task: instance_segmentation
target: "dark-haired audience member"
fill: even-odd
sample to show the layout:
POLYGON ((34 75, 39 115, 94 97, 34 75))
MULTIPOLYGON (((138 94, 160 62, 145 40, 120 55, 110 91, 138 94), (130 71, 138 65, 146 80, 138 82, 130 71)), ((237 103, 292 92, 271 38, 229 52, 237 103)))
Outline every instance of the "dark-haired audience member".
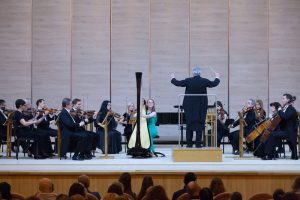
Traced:
POLYGON ((78 182, 82 184, 83 184, 87 191, 89 193, 93 195, 99 199, 100 200, 101 198, 100 194, 98 193, 100 192, 92 192, 89 190, 90 184, 90 178, 86 175, 80 175, 78 178, 78 182))
POLYGON ((70 200, 70 197, 68 195, 64 194, 59 194, 58 196, 57 194, 56 200, 70 200))
POLYGON ((231 195, 231 200, 242 200, 242 196, 240 192, 233 192, 231 195))
POLYGON ((189 172, 185 174, 183 182, 184 182, 184 186, 183 189, 181 189, 173 193, 173 195, 172 200, 176 200, 178 197, 187 192, 187 191, 186 187, 188 183, 192 181, 196 181, 197 178, 195 174, 191 172, 189 172))
POLYGON ((123 195, 124 191, 124 188, 122 183, 118 182, 113 182, 108 188, 107 193, 115 193, 119 195, 123 195))
POLYGON ((150 188, 149 189, 146 194, 144 198, 142 199, 145 200, 169 200, 166 194, 166 192, 164 188, 160 185, 155 185, 157 186, 154 186, 150 188))
POLYGON ((72 196, 77 194, 82 195, 85 199, 86 195, 85 187, 80 183, 74 182, 76 183, 74 183, 70 186, 69 193, 69 197, 73 197, 72 196))
POLYGON ((102 200, 118 200, 119 195, 118 195, 115 193, 108 193, 106 194, 105 194, 102 200))
POLYGON ((70 198, 70 200, 85 200, 87 199, 83 196, 79 194, 74 194, 76 195, 72 195, 70 198))
POLYGON ((282 200, 282 196, 283 197, 285 193, 283 189, 276 189, 273 193, 273 199, 276 200, 282 200))
POLYGON ((143 179, 140 191, 137 197, 137 200, 142 200, 145 195, 148 188, 154 185, 153 182, 153 180, 151 176, 145 176, 143 179))
POLYGON ((295 192, 300 192, 300 177, 297 177, 294 182, 292 186, 292 191, 295 192))
POLYGON ((48 178, 43 178, 39 180, 39 192, 35 196, 41 200, 56 200, 57 195, 54 191, 54 185, 50 179, 48 178))
POLYGON ((218 177, 215 177, 211 180, 210 187, 211 192, 212 190, 213 196, 215 196, 221 193, 225 192, 225 189, 222 179, 218 177))
POLYGON ((131 181, 131 177, 130 173, 124 172, 126 173, 122 173, 119 178, 119 182, 123 184, 124 189, 124 193, 128 194, 129 195, 134 199, 136 199, 136 195, 132 190, 131 181))
POLYGON ((0 185, 0 192, 3 200, 4 199, 9 200, 13 199, 11 197, 11 188, 10 184, 9 184, 6 182, 1 182, 0 185))
POLYGON ((212 191, 208 188, 204 188, 200 190, 199 196, 201 200, 213 200, 213 195, 212 191))
POLYGON ((297 194, 294 192, 288 192, 284 194, 282 198, 282 200, 299 200, 297 194))

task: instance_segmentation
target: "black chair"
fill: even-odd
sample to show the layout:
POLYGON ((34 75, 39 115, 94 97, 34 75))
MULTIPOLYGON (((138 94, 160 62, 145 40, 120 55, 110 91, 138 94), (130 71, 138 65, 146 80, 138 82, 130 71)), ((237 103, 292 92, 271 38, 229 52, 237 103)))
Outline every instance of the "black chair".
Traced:
MULTIPOLYGON (((38 152, 38 138, 36 137, 37 138, 33 138, 23 137, 17 136, 16 131, 14 131, 14 139, 16 146, 16 157, 17 161, 19 157, 20 146, 21 142, 24 142, 28 144, 28 146, 33 145, 31 144, 35 144, 35 152, 38 152)), ((25 155, 28 151, 28 149, 23 149, 24 156, 25 158, 25 155)))

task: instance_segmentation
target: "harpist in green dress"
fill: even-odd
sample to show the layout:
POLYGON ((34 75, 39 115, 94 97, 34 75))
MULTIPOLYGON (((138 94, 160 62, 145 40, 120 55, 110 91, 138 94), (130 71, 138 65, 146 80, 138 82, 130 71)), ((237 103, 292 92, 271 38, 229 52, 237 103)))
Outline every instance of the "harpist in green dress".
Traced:
POLYGON ((158 133, 157 129, 155 125, 157 120, 157 117, 155 109, 155 104, 153 99, 149 99, 147 100, 146 109, 146 116, 144 116, 147 120, 148 128, 150 136, 150 140, 151 144, 150 149, 153 154, 155 152, 154 147, 153 141, 154 137, 158 135, 158 133))
MULTIPOLYGON (((156 113, 154 114, 156 115, 150 118, 147 118, 147 120, 148 128, 150 136, 151 146, 150 146, 152 154, 154 151, 155 153, 153 141, 154 137, 155 137, 159 134, 158 133, 155 123, 156 125, 157 119, 156 113)), ((148 111, 146 112, 147 116, 148 116, 154 113, 152 112, 148 111)))

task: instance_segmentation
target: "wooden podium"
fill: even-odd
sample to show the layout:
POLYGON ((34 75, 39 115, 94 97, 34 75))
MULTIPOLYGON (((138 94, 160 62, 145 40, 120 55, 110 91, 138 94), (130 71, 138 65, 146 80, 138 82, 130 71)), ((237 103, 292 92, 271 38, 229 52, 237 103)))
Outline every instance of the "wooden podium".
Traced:
POLYGON ((184 148, 174 148, 173 151, 173 161, 176 162, 222 162, 222 150, 221 148, 213 147, 193 148, 186 148, 182 147, 184 148))

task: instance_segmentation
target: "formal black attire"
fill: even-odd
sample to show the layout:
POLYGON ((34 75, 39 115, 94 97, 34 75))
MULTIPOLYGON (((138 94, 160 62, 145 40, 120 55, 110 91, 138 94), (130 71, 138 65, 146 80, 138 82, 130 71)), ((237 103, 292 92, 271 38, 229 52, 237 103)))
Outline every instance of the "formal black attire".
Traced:
POLYGON ((91 142, 89 136, 81 132, 77 132, 76 129, 80 127, 79 123, 76 123, 73 117, 72 117, 67 109, 63 108, 60 114, 59 115, 59 124, 61 132, 61 155, 65 155, 69 149, 70 143, 73 140, 76 144, 74 151, 73 159, 74 157, 75 159, 78 155, 80 153, 84 155, 86 151, 87 152, 91 152, 91 142))
MULTIPOLYGON (((45 147, 47 146, 48 138, 44 134, 40 134, 37 130, 34 129, 32 125, 28 126, 24 126, 20 123, 21 119, 27 120, 32 116, 25 116, 19 111, 15 111, 15 113, 13 117, 13 124, 15 131, 16 137, 19 138, 23 138, 27 140, 35 139, 34 140, 36 141, 30 147, 22 145, 22 148, 28 148, 29 151, 34 154, 36 158, 41 158, 45 156, 47 156, 47 150, 45 147), (36 145, 38 146, 36 149, 36 145), (38 151, 35 150, 39 149, 38 150, 38 151)), ((23 149, 24 152, 28 149, 23 149)))
POLYGON ((124 129, 124 134, 126 138, 127 143, 130 139, 131 135, 133 131, 133 125, 130 123, 129 123, 132 116, 128 113, 124 113, 123 115, 125 123, 126 121, 127 123, 123 126, 125 126, 124 129))
POLYGON ((6 123, 7 117, 3 112, 4 111, 0 110, 0 140, 2 141, 6 141, 7 133, 7 126, 4 125, 5 121, 6 123))
MULTIPOLYGON (((251 109, 245 113, 244 116, 244 120, 246 123, 246 125, 244 127, 244 137, 247 137, 250 133, 253 127, 256 123, 256 115, 254 110, 252 109, 251 109)), ((229 134, 229 139, 233 148, 233 150, 234 152, 239 150, 239 130, 238 130, 229 134)), ((240 120, 241 119, 237 120, 232 124, 233 128, 239 125, 240 124, 240 120)), ((250 144, 247 143, 247 148, 253 150, 253 149, 250 144)))
MULTIPOLYGON (((81 132, 87 135, 87 137, 89 137, 92 142, 91 144, 91 148, 92 150, 96 150, 96 149, 99 145, 100 138, 99 134, 95 133, 91 131, 88 131, 84 128, 86 127, 80 127, 76 128, 77 133, 78 132, 81 132)), ((85 122, 83 117, 79 115, 76 115, 72 118, 74 118, 75 122, 79 123, 83 120, 85 124, 86 125, 93 122, 93 119, 91 118, 88 119, 88 122, 86 122, 86 120, 85 122)), ((77 111, 73 108, 72 108, 75 113, 77 111)), ((85 152, 88 153, 89 155, 89 152, 85 152)))
MULTIPOLYGON (((121 134, 120 132, 116 130, 117 124, 117 123, 114 118, 115 117, 111 115, 107 117, 108 126, 107 124, 108 130, 108 153, 111 154, 116 154, 122 151, 121 140, 121 134)), ((103 151, 101 152, 105 153, 104 144, 105 146, 104 128, 98 125, 98 123, 102 123, 106 116, 107 112, 108 111, 104 112, 99 112, 95 121, 95 127, 97 127, 97 132, 100 136, 100 143, 99 148, 103 151)))
MULTIPOLYGON (((221 142, 223 137, 227 137, 229 134, 229 130, 228 126, 224 125, 226 124, 220 121, 222 120, 218 119, 217 122, 217 147, 220 147, 221 142)), ((225 110, 224 113, 224 115, 228 116, 228 114, 225 110)))
POLYGON ((297 129, 299 125, 299 123, 296 109, 291 105, 289 105, 284 112, 283 110, 278 111, 278 115, 280 116, 281 120, 280 125, 279 123, 280 129, 280 130, 275 131, 271 132, 270 136, 266 142, 265 150, 265 154, 271 157, 274 157, 275 150, 275 146, 276 148, 278 142, 283 139, 286 139, 292 152, 292 154, 291 158, 294 159, 298 159, 297 150, 297 129))
MULTIPOLYGON (((186 133, 187 147, 192 147, 193 131, 196 131, 196 147, 201 147, 202 139, 202 133, 205 127, 206 113, 207 115, 208 100, 207 96, 185 96, 183 100, 183 106, 186 117, 186 133)), ((193 77, 184 79, 180 81, 173 78, 170 82, 176 86, 185 87, 185 94, 207 94, 207 87, 212 88, 210 87, 215 87, 219 84, 220 80, 217 78, 213 81, 203 78, 199 76, 195 76, 193 77)))

